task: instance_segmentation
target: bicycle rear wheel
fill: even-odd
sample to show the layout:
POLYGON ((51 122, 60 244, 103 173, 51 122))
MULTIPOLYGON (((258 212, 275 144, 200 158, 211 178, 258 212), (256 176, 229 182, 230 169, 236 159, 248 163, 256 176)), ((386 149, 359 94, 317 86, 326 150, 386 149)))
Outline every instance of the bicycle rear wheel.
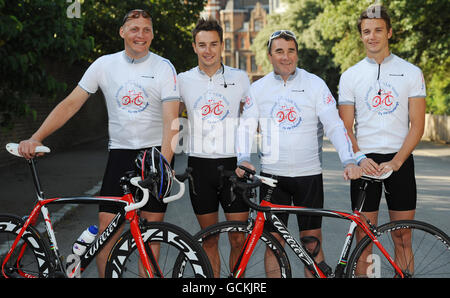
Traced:
MULTIPOLYGON (((250 278, 258 278, 275 277, 288 278, 292 277, 290 264, 288 258, 284 249, 274 236, 264 230, 261 237, 258 241, 252 254, 243 277, 250 278), (265 258, 266 250, 274 255, 276 262, 271 268, 266 270, 265 258)), ((234 277, 232 272, 234 264, 230 264, 230 253, 231 249, 230 245, 229 238, 233 233, 242 233, 244 239, 252 232, 247 222, 227 221, 210 226, 193 236, 201 243, 212 238, 218 239, 218 258, 214 261, 210 261, 213 268, 221 268, 215 275, 223 278, 234 277)), ((177 266, 183 263, 182 257, 178 257, 177 266)), ((238 247, 240 253, 242 248, 238 247)))
MULTIPOLYGON (((141 232, 144 244, 152 249, 153 252, 159 251, 158 266, 164 278, 207 278, 212 277, 212 271, 211 266, 205 253, 197 242, 193 238, 190 234, 181 228, 172 224, 164 222, 148 222, 141 225, 141 232), (183 255, 187 260, 184 270, 174 270, 174 264, 179 254, 183 255)), ((130 231, 126 231, 116 243, 111 252, 107 262, 105 276, 112 278, 130 278, 145 277, 145 274, 140 266, 140 256, 134 239, 130 231)))
MULTIPOLYGON (((50 254, 48 245, 41 237, 38 231, 29 225, 21 238, 12 254, 5 265, 2 273, 0 269, 0 278, 6 277, 11 278, 42 278, 51 276, 52 272, 52 267, 48 258, 50 254)), ((13 215, 0 214, 0 268, 3 263, 8 253, 19 233, 24 223, 22 219, 13 215)))
MULTIPOLYGON (((423 222, 412 220, 390 222, 381 226, 377 230, 377 238, 402 271, 406 277, 429 278, 446 278, 450 277, 450 238, 443 232, 432 225, 423 222)), ((392 278, 397 276, 396 272, 392 266, 368 236, 365 236, 355 248, 349 261, 347 272, 347 277, 371 277, 392 278)))

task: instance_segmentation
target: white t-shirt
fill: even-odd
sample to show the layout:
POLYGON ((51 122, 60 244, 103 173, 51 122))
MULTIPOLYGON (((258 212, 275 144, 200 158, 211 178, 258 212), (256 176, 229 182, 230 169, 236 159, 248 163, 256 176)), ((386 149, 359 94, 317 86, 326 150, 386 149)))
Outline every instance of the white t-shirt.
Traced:
POLYGON ((292 177, 314 175, 322 173, 321 160, 323 134, 324 130, 335 147, 343 164, 356 163, 353 155, 351 142, 347 135, 345 128, 336 108, 336 102, 324 81, 317 76, 297 67, 295 74, 291 75, 285 84, 281 77, 272 72, 251 85, 239 126, 237 144, 238 162, 249 161, 253 138, 258 126, 260 131, 262 144, 260 145, 261 165, 264 172, 275 175, 292 177))
POLYGON ((187 150, 189 155, 204 158, 218 158, 235 157, 235 140, 240 110, 240 103, 244 101, 250 83, 247 75, 244 71, 223 65, 211 78, 197 67, 191 69, 178 75, 181 99, 185 103, 187 110, 189 127, 187 128, 188 134, 188 139, 187 150))
POLYGON ((79 86, 89 93, 93 94, 100 88, 104 95, 108 112, 109 124, 109 149, 139 149, 154 146, 160 146, 162 142, 162 105, 163 101, 179 100, 179 90, 177 80, 176 71, 170 61, 150 52, 145 56, 139 59, 133 59, 126 55, 125 50, 113 54, 102 56, 92 63, 79 82, 79 86))
POLYGON ((409 115, 408 98, 426 97, 426 88, 422 72, 419 68, 391 53, 380 65, 367 57, 345 71, 340 78, 339 91, 339 105, 355 105, 355 134, 360 150, 364 153, 395 153, 400 149, 409 130, 409 115))

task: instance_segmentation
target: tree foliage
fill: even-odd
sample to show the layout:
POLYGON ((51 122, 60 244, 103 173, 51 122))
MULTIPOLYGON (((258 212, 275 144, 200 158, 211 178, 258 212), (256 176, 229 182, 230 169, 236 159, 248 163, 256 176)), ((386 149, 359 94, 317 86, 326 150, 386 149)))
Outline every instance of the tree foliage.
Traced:
POLYGON ((62 1, 34 0, 26 0, 10 1, 0 0, 0 58, 2 62, 0 66, 0 71, 2 78, 0 82, 0 127, 11 127, 14 117, 34 113, 26 103, 26 99, 33 95, 52 97, 65 88, 65 84, 58 81, 47 72, 46 64, 51 61, 70 64, 88 54, 92 47, 92 39, 83 36, 83 20, 75 20, 68 22, 66 18, 66 3, 62 1))
POLYGON ((49 99, 61 96, 67 85, 49 74, 49 62, 68 68, 76 62, 91 62, 102 55, 116 52, 123 49, 123 41, 118 34, 124 14, 135 8, 146 9, 152 16, 155 36, 150 49, 163 57, 170 59, 178 71, 183 71, 195 65, 196 59, 191 46, 191 32, 203 8, 205 0, 130 0, 126 1, 116 0, 95 1, 91 0, 79 0, 80 17, 68 17, 68 8, 76 0, 0 0, 0 72, 2 79, 0 83, 0 128, 10 128, 14 122, 14 118, 20 117, 26 114, 36 114, 27 103, 27 98, 33 95, 39 95, 49 99))
POLYGON ((442 114, 450 114, 450 74, 449 37, 446 25, 449 19, 450 7, 450 0, 386 0, 382 1, 364 0, 359 1, 349 0, 287 0, 289 7, 283 14, 269 16, 269 26, 259 33, 253 48, 256 53, 257 63, 264 65, 264 70, 270 70, 270 65, 264 56, 265 44, 271 32, 283 28, 295 31, 299 41, 299 66, 320 76, 325 80, 333 92, 337 90, 338 78, 340 74, 365 56, 365 51, 359 37, 359 33, 357 29, 357 20, 361 12, 370 5, 376 3, 381 3, 389 9, 393 30, 393 36, 390 42, 390 48, 392 52, 418 66, 423 70, 427 85, 427 94, 428 112, 442 114))

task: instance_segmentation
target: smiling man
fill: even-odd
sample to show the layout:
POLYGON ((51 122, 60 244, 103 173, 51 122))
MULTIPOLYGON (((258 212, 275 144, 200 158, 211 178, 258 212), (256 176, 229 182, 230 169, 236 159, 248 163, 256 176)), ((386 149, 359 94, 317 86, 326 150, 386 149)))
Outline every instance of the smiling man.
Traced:
MULTIPOLYGON (((202 229, 218 222, 218 209, 220 204, 223 209, 227 220, 246 221, 248 216, 248 206, 239 198, 231 203, 230 189, 231 185, 228 180, 221 181, 217 167, 222 165, 225 170, 234 171, 237 162, 234 143, 241 104, 245 100, 245 96, 250 83, 247 75, 244 71, 226 66, 222 63, 221 52, 223 48, 223 30, 216 20, 210 20, 200 19, 193 31, 193 49, 198 58, 198 66, 186 72, 179 74, 180 92, 182 103, 186 106, 189 124, 188 164, 193 170, 192 174, 195 192, 190 187, 190 197, 193 208, 202 229)), ((216 277, 220 274, 220 258, 218 252, 218 239, 204 239, 202 245, 209 257, 216 277)), ((239 254, 244 241, 243 235, 238 233, 230 233, 230 239, 232 248, 229 261, 231 268, 239 254)))
MULTIPOLYGON (((276 179, 278 182, 269 200, 275 204, 292 205, 319 208, 323 208, 323 185, 321 159, 322 147, 322 139, 324 131, 337 150, 344 169, 344 179, 356 179, 360 177, 361 171, 354 160, 351 144, 341 119, 338 114, 335 101, 324 81, 315 75, 297 67, 298 57, 298 47, 296 38, 293 32, 286 30, 278 30, 271 35, 268 42, 268 58, 273 66, 273 71, 251 85, 241 119, 238 131, 237 151, 239 164, 254 169, 250 161, 250 155, 253 136, 259 126, 263 146, 261 150, 261 175, 276 179)), ((301 237, 312 252, 321 240, 321 217, 313 217, 297 216, 301 237)), ((329 268, 325 263, 322 249, 320 247, 315 258, 323 272, 329 273, 329 268)), ((279 276, 279 272, 270 271, 274 258, 267 253, 266 258, 266 268, 268 276, 273 277, 279 276)), ((263 184, 260 189, 260 199, 270 195, 269 187, 263 184)), ((288 214, 280 214, 280 218, 287 226, 288 214)), ((283 238, 275 232, 274 236, 284 244, 283 238)), ((244 172, 238 168, 236 172, 240 177, 244 172)), ((305 267, 305 274, 308 275, 308 271, 305 267)))
MULTIPOLYGON (((360 38, 365 48, 367 57, 345 71, 341 76, 339 88, 339 111, 353 144, 353 149, 360 165, 367 174, 380 175, 392 170, 393 174, 383 182, 385 189, 385 195, 391 220, 414 219, 417 193, 412 152, 421 139, 424 130, 426 89, 422 72, 419 68, 391 53, 389 49, 389 40, 392 36, 391 20, 385 7, 379 5, 370 7, 361 14, 358 20, 360 38)), ((371 223, 377 224, 378 212, 383 186, 379 183, 373 183, 367 189, 367 197, 362 210, 371 223)), ((352 181, 351 186, 352 205, 355 206, 361 181, 352 181)), ((402 237, 393 237, 398 248, 402 237)), ((405 260, 409 259, 407 249, 400 249, 406 253, 405 260)), ((357 234, 358 239, 365 234, 361 232, 357 234)), ((411 272, 414 268, 404 268, 411 272)), ((407 237, 402 241, 408 241, 407 237)))
MULTIPOLYGON (((122 196, 123 192, 118 182, 126 172, 134 169, 134 161, 138 152, 144 148, 158 147, 169 162, 174 158, 171 141, 178 131, 171 129, 172 122, 177 120, 179 103, 179 93, 175 69, 170 61, 148 51, 154 36, 151 17, 145 10, 134 9, 124 16, 119 33, 124 41, 124 50, 113 54, 102 56, 91 64, 74 90, 62 101, 58 104, 31 138, 20 143, 19 151, 26 159, 34 156, 36 146, 41 145, 43 140, 62 126, 78 111, 91 95, 101 89, 105 98, 109 121, 109 156, 100 192, 100 196, 122 196)), ((152 197, 140 214, 149 221, 162 221, 167 207, 152 197)), ((101 205, 99 209, 99 234, 103 231, 118 211, 115 206, 101 205)), ((113 238, 97 256, 99 277, 104 277, 106 259, 115 241, 113 238)), ((113 236, 116 240, 120 236, 120 232, 113 236)))

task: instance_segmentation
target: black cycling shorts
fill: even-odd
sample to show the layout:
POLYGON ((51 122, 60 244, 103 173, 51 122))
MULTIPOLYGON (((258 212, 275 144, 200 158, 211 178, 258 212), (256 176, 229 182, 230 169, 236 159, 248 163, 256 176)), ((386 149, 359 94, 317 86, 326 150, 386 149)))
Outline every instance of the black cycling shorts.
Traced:
MULTIPOLYGON (((116 149, 110 149, 107 164, 100 192, 100 196, 107 196, 122 197, 124 194, 119 182, 126 172, 135 170, 135 159, 140 150, 116 149)), ((168 204, 160 203, 157 199, 150 195, 148 203, 140 209, 142 210, 152 212, 165 212, 168 204)), ((99 204, 99 212, 118 213, 120 210, 118 206, 110 203, 99 204)), ((173 167, 173 158, 171 164, 173 167)), ((160 150, 160 146, 156 148, 160 150)))
POLYGON ((188 167, 192 168, 192 174, 195 193, 191 187, 189 189, 190 197, 193 208, 196 215, 200 215, 217 212, 220 203, 225 213, 229 213, 248 212, 249 208, 242 199, 240 195, 236 195, 235 201, 231 202, 231 182, 226 178, 222 179, 223 186, 220 189, 220 180, 219 173, 217 169, 220 165, 223 165, 225 170, 230 171, 234 171, 237 166, 237 160, 235 157, 229 158, 220 158, 216 159, 210 158, 203 158, 188 156, 188 167))
MULTIPOLYGON (((261 172, 261 176, 269 177, 277 180, 277 185, 274 189, 271 197, 270 202, 274 204, 299 206, 311 208, 323 208, 324 199, 323 182, 322 174, 307 176, 291 177, 277 176, 261 172)), ((311 216, 297 215, 297 220, 300 231, 320 229, 322 224, 322 216, 311 216)), ((287 227, 288 223, 289 214, 285 213, 277 213, 276 215, 287 227)), ((262 184, 260 188, 260 197, 261 201, 265 197, 270 186, 262 184)), ((269 231, 276 231, 270 226, 269 231)))
MULTIPOLYGON (((369 183, 369 184, 366 190, 366 197, 362 211, 369 212, 378 211, 382 194, 382 184, 384 184, 386 202, 389 210, 398 211, 407 211, 416 209, 417 193, 414 165, 414 160, 412 155, 410 155, 397 172, 392 172, 391 176, 384 180, 383 183, 369 183)), ((372 159, 378 164, 392 160, 396 153, 386 154, 378 154, 372 153, 370 154, 366 154, 367 157, 372 159)), ((355 208, 357 201, 361 179, 351 181, 351 192, 352 208, 355 208)))

